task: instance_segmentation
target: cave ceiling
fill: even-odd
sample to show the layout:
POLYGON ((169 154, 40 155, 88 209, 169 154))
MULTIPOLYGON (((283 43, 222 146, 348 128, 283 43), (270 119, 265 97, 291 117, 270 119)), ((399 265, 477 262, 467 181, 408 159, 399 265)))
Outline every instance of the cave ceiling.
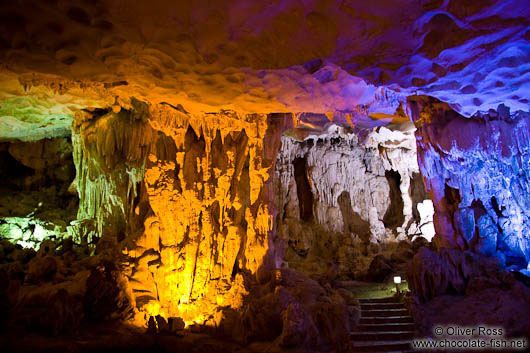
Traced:
POLYGON ((182 1, 157 0, 147 1, 91 1, 4 1, 0 7, 0 126, 3 138, 15 137, 20 129, 35 131, 34 136, 63 134, 72 112, 83 107, 129 106, 131 96, 154 104, 165 102, 175 106, 181 105, 187 112, 196 113, 229 109, 241 112, 301 112, 328 113, 358 111, 361 106, 373 117, 392 116, 408 95, 423 94, 435 97, 449 104, 464 116, 494 108, 502 103, 514 110, 527 110, 530 85, 530 8, 526 0, 461 0, 293 1, 206 0, 182 1))

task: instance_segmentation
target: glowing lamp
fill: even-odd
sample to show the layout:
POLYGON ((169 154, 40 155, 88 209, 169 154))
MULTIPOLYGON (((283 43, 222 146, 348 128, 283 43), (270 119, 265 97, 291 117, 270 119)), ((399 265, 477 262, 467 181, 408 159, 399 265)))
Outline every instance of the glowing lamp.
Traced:
POLYGON ((393 279, 393 281, 396 287, 396 293, 399 294, 400 292, 399 288, 399 284, 401 284, 402 278, 401 280, 401 276, 394 276, 393 279))

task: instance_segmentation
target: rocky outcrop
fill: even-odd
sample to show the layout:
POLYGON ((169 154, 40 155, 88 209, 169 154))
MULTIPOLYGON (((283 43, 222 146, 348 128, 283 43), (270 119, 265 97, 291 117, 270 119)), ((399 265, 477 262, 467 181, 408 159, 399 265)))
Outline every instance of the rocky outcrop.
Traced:
POLYGON ((85 244, 97 243, 96 250, 122 243, 125 271, 136 310, 138 324, 146 324, 150 317, 181 318, 190 323, 203 323, 211 319, 215 310, 229 305, 235 310, 242 307, 244 296, 248 294, 245 272, 259 277, 259 273, 273 267, 275 255, 274 238, 269 235, 273 225, 265 199, 267 193, 265 185, 273 154, 263 148, 264 139, 268 139, 267 117, 263 115, 238 116, 232 112, 196 117, 184 113, 182 108, 163 105, 151 107, 137 101, 131 109, 118 112, 93 110, 79 114, 76 118, 73 139, 80 204, 77 224, 70 229, 76 239, 85 244))
POLYGON ((473 292, 469 291, 464 295, 453 293, 437 297, 426 303, 415 303, 410 307, 414 317, 418 335, 431 337, 434 328, 440 326, 447 327, 456 324, 461 327, 473 327, 480 323, 487 322, 487 326, 502 328, 505 337, 527 337, 530 333, 530 320, 528 316, 523 314, 530 312, 530 304, 528 300, 530 293, 530 288, 508 276, 501 285, 497 280, 491 280, 484 276, 475 282, 480 283, 473 292))
POLYGON ((43 321, 38 327, 49 324, 53 332, 75 330, 82 322, 101 320, 113 313, 153 332, 169 332, 174 325, 188 327, 194 331, 212 333, 246 344, 263 339, 274 341, 277 347, 329 347, 343 350, 347 348, 350 327, 358 318, 351 297, 331 288, 328 280, 315 281, 291 269, 279 270, 285 247, 284 239, 275 235, 273 182, 271 178, 282 132, 289 126, 290 116, 270 116, 255 114, 240 116, 232 111, 198 117, 185 113, 182 108, 164 105, 152 106, 137 101, 129 109, 111 110, 88 109, 76 115, 72 137, 77 175, 75 183, 80 199, 78 218, 67 228, 73 239, 68 243, 78 249, 87 248, 97 255, 88 257, 81 263, 55 256, 53 252, 67 245, 48 242, 33 259, 23 251, 11 256, 26 262, 22 265, 23 277, 20 290, 13 296, 23 312, 23 320, 31 320, 33 313, 47 317, 54 309, 61 312, 56 321, 43 321), (77 287, 70 287, 70 275, 80 276, 77 287), (31 309, 38 299, 44 303, 41 311, 31 309), (116 286, 106 286, 107 281, 116 281, 116 286), (60 301, 59 307, 51 304, 54 299, 60 301), (33 286, 38 284, 44 289, 37 291, 33 286))
POLYGON ((465 294, 470 284, 480 278, 489 277, 492 283, 499 285, 503 280, 503 273, 496 258, 481 256, 469 251, 462 251, 457 249, 443 248, 439 252, 433 251, 423 246, 414 257, 408 269, 408 275, 409 287, 416 297, 421 301, 427 301, 435 297, 449 293, 456 294, 465 294))
POLYGON ((76 334, 83 324, 98 322, 111 318, 122 319, 130 317, 132 310, 124 288, 124 279, 115 262, 116 255, 109 252, 91 257, 87 257, 72 247, 72 243, 47 240, 43 241, 38 252, 13 245, 5 240, 0 240, 0 275, 2 279, 1 293, 5 294, 6 306, 1 322, 12 328, 22 328, 27 331, 35 331, 51 335, 76 334))
POLYGON ((95 245, 101 239, 100 247, 105 244, 114 245, 125 238, 126 234, 130 234, 137 224, 133 210, 135 206, 134 201, 138 196, 143 176, 143 169, 150 144, 153 140, 152 131, 147 124, 146 106, 135 100, 135 105, 130 112, 125 110, 115 113, 110 110, 96 109, 78 112, 73 126, 72 141, 74 149, 73 156, 77 174, 74 182, 80 199, 77 220, 68 228, 76 243, 94 250, 95 245))
POLYGON ((417 128, 416 134, 420 169, 425 181, 425 185, 434 203, 434 221, 436 232, 435 242, 439 248, 447 247, 468 250, 487 256, 497 256, 502 264, 517 269, 526 269, 530 260, 530 238, 526 232, 530 225, 529 172, 529 157, 530 115, 522 112, 511 114, 508 108, 502 105, 496 109, 467 119, 455 112, 444 103, 423 97, 411 97, 409 104, 410 114, 414 118, 417 128))
MULTIPOLYGON (((410 124, 396 125, 392 130, 384 127, 351 128, 346 120, 335 120, 331 123, 328 117, 314 114, 304 114, 293 117, 294 127, 284 133, 275 169, 275 194, 279 212, 277 218, 278 232, 288 243, 285 260, 289 266, 318 277, 324 276, 334 267, 340 280, 356 279, 377 280, 387 279, 385 275, 377 277, 370 273, 370 265, 375 255, 392 257, 395 246, 384 243, 420 236, 432 237, 432 209, 429 215, 427 197, 417 167, 413 129, 410 124)), ((398 271, 403 266, 401 260, 390 264, 389 272, 398 271)))
POLYGON ((254 293, 247 297, 248 304, 240 321, 236 321, 236 325, 225 319, 219 324, 222 329, 230 328, 238 330, 230 333, 230 337, 239 337, 247 342, 266 340, 274 341, 273 346, 284 348, 310 348, 320 350, 334 350, 343 351, 349 347, 349 333, 351 328, 358 323, 358 304, 351 297, 351 293, 331 289, 328 283, 323 286, 305 275, 292 269, 280 269, 273 272, 270 281, 255 289, 254 293))
POLYGON ((280 220, 293 219, 304 221, 314 221, 328 231, 350 233, 366 241, 378 242, 397 237, 401 238, 421 234, 419 228, 421 220, 412 213, 419 213, 411 197, 411 181, 418 173, 415 143, 412 130, 404 132, 381 127, 368 131, 349 132, 345 129, 337 126, 331 126, 329 131, 318 136, 311 135, 300 142, 288 136, 282 137, 282 145, 275 168, 280 220))
POLYGON ((410 302, 410 308, 414 317, 418 334, 431 338, 434 327, 456 325, 463 327, 469 327, 486 322, 488 326, 502 328, 504 335, 508 337, 528 337, 530 319, 524 314, 530 312, 530 303, 528 299, 530 292, 530 287, 515 279, 514 272, 502 270, 496 257, 485 257, 469 251, 445 248, 437 252, 422 248, 415 257, 409 268, 409 287, 415 294, 410 302))
POLYGON ((326 124, 314 117, 284 134, 275 169, 275 191, 279 212, 277 218, 279 234, 286 239, 289 246, 286 255, 286 261, 297 269, 303 263, 304 270, 311 273, 328 271, 328 262, 338 264, 340 276, 347 278, 368 270, 371 256, 382 249, 370 253, 364 243, 388 242, 420 236, 431 237, 432 213, 426 212, 428 202, 418 170, 413 127, 406 124, 394 130, 385 127, 369 128, 350 128, 331 124, 325 117, 326 124))
MULTIPOLYGON (((28 248, 38 249, 42 242, 48 239, 56 238, 60 239, 67 235, 65 224, 64 221, 62 226, 52 222, 44 221, 30 217, 2 217, 0 220, 0 237, 9 241, 14 244, 28 248)), ((57 223, 61 222, 59 219, 57 223)))
POLYGON ((183 108, 165 105, 149 106, 138 102, 136 106, 119 112, 94 110, 81 113, 76 117, 73 137, 75 162, 78 173, 76 181, 80 196, 79 227, 69 229, 84 244, 96 243, 96 253, 114 248, 123 249, 120 263, 127 286, 126 291, 134 309, 132 321, 136 325, 153 327, 155 331, 164 329, 169 322, 183 322, 194 330, 213 333, 239 341, 244 344, 262 339, 277 340, 278 346, 292 347, 329 345, 338 347, 347 339, 350 322, 355 322, 355 310, 351 314, 344 299, 327 285, 327 290, 316 282, 292 270, 273 270, 280 267, 285 247, 284 239, 275 235, 275 208, 272 177, 281 135, 291 121, 289 115, 270 116, 255 114, 240 116, 233 112, 223 112, 198 117, 186 113, 183 108))
MULTIPOLYGON (((185 321, 180 317, 167 317, 160 306, 159 315, 149 317, 146 324, 148 335, 185 335, 184 328, 196 333, 213 334, 223 341, 229 340, 243 347, 266 340, 271 351, 281 351, 286 348, 305 349, 321 351, 337 350, 344 351, 349 348, 349 331, 359 320, 359 304, 348 290, 333 290, 327 282, 320 283, 293 269, 279 269, 269 272, 268 278, 259 282, 247 272, 238 273, 232 283, 225 281, 223 285, 232 287, 227 296, 221 292, 215 297, 218 301, 206 321, 185 321)), ((38 252, 28 249, 21 249, 4 240, 0 240, 0 293, 4 310, 0 321, 0 325, 51 335, 75 335, 77 341, 80 332, 86 333, 86 325, 113 319, 112 329, 118 329, 122 322, 134 317, 139 300, 133 301, 126 288, 132 280, 125 275, 116 260, 120 258, 116 251, 108 250, 93 256, 87 256, 71 243, 59 243, 47 240, 42 243, 38 252)), ((153 286, 160 288, 160 282, 154 282, 153 286)))

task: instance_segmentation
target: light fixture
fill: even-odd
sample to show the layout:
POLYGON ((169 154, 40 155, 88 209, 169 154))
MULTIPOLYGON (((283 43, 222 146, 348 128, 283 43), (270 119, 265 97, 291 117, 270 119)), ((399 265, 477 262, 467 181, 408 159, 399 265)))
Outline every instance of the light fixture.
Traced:
POLYGON ((399 286, 399 285, 402 281, 401 276, 394 276, 393 279, 394 283, 396 287, 396 293, 398 294, 400 293, 399 286))

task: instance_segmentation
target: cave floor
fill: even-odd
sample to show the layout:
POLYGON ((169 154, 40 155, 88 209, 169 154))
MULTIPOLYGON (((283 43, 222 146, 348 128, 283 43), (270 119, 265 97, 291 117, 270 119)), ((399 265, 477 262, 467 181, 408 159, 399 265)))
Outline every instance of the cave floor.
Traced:
MULTIPOLYGON (((247 346, 241 345, 201 333, 183 331, 179 334, 159 334, 155 335, 147 333, 145 329, 140 329, 115 322, 108 322, 100 324, 94 324, 83 328, 77 333, 70 335, 51 336, 40 333, 35 333, 20 331, 13 327, 6 328, 0 336, 0 346, 7 349, 4 352, 131 352, 208 352, 212 353, 237 352, 283 352, 284 350, 272 342, 254 342, 247 346), (13 337, 24 337, 21 339, 13 339, 13 337)), ((390 283, 374 283, 355 281, 337 283, 350 291, 359 299, 390 297, 395 295, 395 286, 390 283)))
POLYGON ((77 198, 71 195, 59 195, 55 186, 29 191, 19 191, 6 188, 0 188, 0 217, 31 217, 46 221, 55 221, 60 220, 66 223, 76 219, 77 213, 77 198))
POLYGON ((67 229, 71 222, 77 218, 78 200, 76 196, 64 193, 60 194, 55 186, 45 187, 38 190, 28 190, 24 191, 7 189, 0 186, 0 238, 9 240, 11 243, 37 250, 43 240, 48 239, 60 240, 68 236, 67 229))
POLYGON ((156 352, 172 352, 176 353, 185 352, 207 352, 214 353, 237 352, 247 352, 240 345, 219 339, 205 334, 189 332, 184 332, 180 335, 171 334, 165 335, 154 335, 146 333, 144 329, 140 329, 110 322, 84 327, 82 331, 72 335, 51 336, 40 333, 31 333, 9 329, 4 331, 0 337, 0 344, 3 352, 14 352, 21 353, 40 352, 44 353, 71 352, 81 353, 90 352, 125 352, 129 353, 156 352), (12 339, 18 336, 22 339, 12 339))
MULTIPOLYGON (((339 285, 347 289, 354 294, 357 299, 362 299, 383 298, 393 296, 396 294, 396 289, 395 284, 391 283, 375 283, 371 282, 351 281, 344 281, 339 283, 339 285)), ((408 290, 408 286, 406 282, 400 284, 399 287, 400 292, 404 292, 408 290)))

